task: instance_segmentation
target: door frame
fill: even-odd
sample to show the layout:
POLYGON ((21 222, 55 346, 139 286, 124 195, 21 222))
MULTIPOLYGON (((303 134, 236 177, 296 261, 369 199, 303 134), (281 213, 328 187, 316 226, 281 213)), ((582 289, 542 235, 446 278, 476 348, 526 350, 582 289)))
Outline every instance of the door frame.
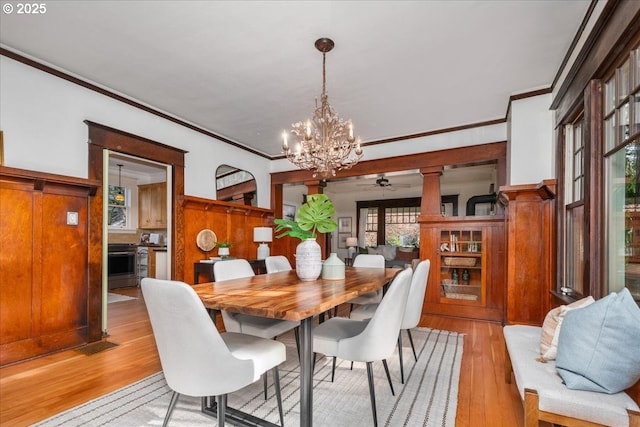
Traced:
POLYGON ((182 203, 184 198, 184 156, 186 151, 145 138, 86 120, 89 132, 88 147, 88 177, 102 184, 97 189, 95 197, 90 198, 89 213, 89 240, 88 249, 89 271, 89 283, 87 303, 87 311, 88 315, 87 342, 97 341, 103 338, 102 322, 103 276, 104 229, 103 208, 104 153, 105 149, 165 164, 171 166, 171 175, 166 176, 171 196, 171 219, 170 236, 173 243, 169 251, 172 275, 171 279, 182 280, 184 275, 184 234, 184 219, 182 203))

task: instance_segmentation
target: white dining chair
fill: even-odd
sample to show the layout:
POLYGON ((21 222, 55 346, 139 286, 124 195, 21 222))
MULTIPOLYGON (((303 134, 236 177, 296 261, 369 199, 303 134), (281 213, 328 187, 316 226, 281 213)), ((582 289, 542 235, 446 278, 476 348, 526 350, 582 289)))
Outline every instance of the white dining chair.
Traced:
MULTIPOLYGON (((233 332, 242 333, 269 339, 274 339, 278 336, 290 331, 293 329, 296 343, 296 347, 299 355, 299 322, 295 321, 283 320, 230 312, 222 309, 221 313, 226 331, 233 332)), ((214 264, 214 272, 215 282, 221 282, 234 279, 251 277, 255 275, 254 270, 246 259, 234 259, 232 260, 219 261, 214 264)), ((265 374, 264 381, 264 397, 267 398, 267 380, 265 374)))
POLYGON ((387 377, 391 386, 392 394, 394 393, 386 360, 394 351, 404 312, 411 283, 412 270, 408 268, 401 271, 395 276, 372 318, 366 321, 362 321, 339 317, 332 318, 317 326, 313 331, 313 352, 348 360, 366 363, 374 427, 377 426, 377 416, 372 365, 373 361, 382 360, 387 377))
MULTIPOLYGON (((385 268, 385 259, 383 255, 377 254, 358 254, 354 260, 352 266, 356 267, 381 268, 385 268)), ((359 305, 375 303, 379 303, 382 298, 382 289, 376 291, 363 294, 349 301, 350 307, 350 311, 353 310, 353 305, 359 305)))
POLYGON ((238 333, 219 333, 200 299, 192 287, 182 282, 148 278, 144 278, 141 283, 142 292, 148 312, 164 375, 167 383, 173 392, 163 423, 166 426, 181 394, 205 399, 210 396, 215 396, 217 401, 217 419, 219 427, 225 425, 227 395, 255 382, 270 369, 273 373, 281 426, 284 422, 278 367, 286 358, 285 345, 276 341, 238 333))
POLYGON ((292 267, 289 261, 285 256, 281 255, 275 255, 273 256, 269 256, 265 259, 265 263, 267 274, 279 272, 292 270, 292 267))
MULTIPOLYGON (((404 376, 402 344, 402 330, 406 331, 409 338, 415 361, 417 361, 417 355, 411 333, 411 329, 417 327, 420 321, 427 285, 430 268, 430 260, 427 259, 420 262, 414 271, 406 308, 398 337, 398 346, 401 375, 401 381, 404 385, 404 376)), ((353 310, 350 314, 350 318, 356 320, 363 320, 371 318, 378 307, 378 304, 364 304, 353 310)))

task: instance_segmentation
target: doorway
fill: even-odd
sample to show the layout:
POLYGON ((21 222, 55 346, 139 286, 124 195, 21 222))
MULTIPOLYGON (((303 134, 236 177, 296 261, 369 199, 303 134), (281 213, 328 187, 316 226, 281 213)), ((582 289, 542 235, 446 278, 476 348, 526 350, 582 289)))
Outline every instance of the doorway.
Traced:
POLYGON ((89 180, 94 181, 97 187, 96 195, 90 198, 89 215, 89 279, 87 304, 88 320, 86 342, 100 341, 106 332, 102 321, 106 314, 104 289, 103 285, 107 272, 106 250, 108 243, 108 232, 106 232, 107 214, 108 180, 105 187, 105 175, 109 175, 109 151, 166 167, 167 193, 167 231, 167 239, 171 244, 167 248, 167 261, 171 279, 182 280, 184 276, 184 259, 175 255, 184 253, 183 222, 183 208, 180 202, 184 195, 184 157, 186 151, 151 140, 89 121, 85 121, 89 130, 88 152, 89 160, 89 180))
POLYGON ((108 172, 104 174, 103 188, 105 189, 103 220, 103 236, 107 236, 107 244, 102 247, 107 253, 107 276, 103 277, 102 304, 102 332, 105 337, 108 333, 109 301, 113 301, 122 290, 114 292, 114 288, 138 286, 144 277, 154 277, 166 279, 171 277, 171 263, 167 262, 167 254, 171 252, 171 231, 172 221, 167 216, 167 212, 171 212, 171 166, 114 151, 104 150, 108 172), (112 255, 115 249, 118 254, 127 254, 129 281, 125 283, 116 282, 112 273, 114 259, 112 255), (153 271, 149 271, 150 259, 153 271), (153 216, 154 220, 150 221, 149 216, 153 216))

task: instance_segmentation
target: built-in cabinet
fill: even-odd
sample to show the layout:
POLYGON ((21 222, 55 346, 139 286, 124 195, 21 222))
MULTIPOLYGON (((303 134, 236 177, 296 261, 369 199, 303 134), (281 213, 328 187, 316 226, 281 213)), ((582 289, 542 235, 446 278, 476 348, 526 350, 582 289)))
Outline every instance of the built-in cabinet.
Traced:
POLYGON ((167 227, 167 191, 166 182, 161 183, 147 184, 138 186, 138 220, 140 229, 161 229, 167 227))
POLYGON ((423 312, 435 314, 495 321, 502 321, 504 313, 505 275, 505 251, 504 218, 500 216, 470 217, 431 217, 421 219, 421 259, 428 259, 432 261, 423 312))
POLYGON ((440 246, 437 259, 440 289, 440 302, 444 303, 484 305, 486 300, 486 274, 485 257, 483 253, 484 244, 482 228, 475 229, 454 229, 440 230, 440 246))

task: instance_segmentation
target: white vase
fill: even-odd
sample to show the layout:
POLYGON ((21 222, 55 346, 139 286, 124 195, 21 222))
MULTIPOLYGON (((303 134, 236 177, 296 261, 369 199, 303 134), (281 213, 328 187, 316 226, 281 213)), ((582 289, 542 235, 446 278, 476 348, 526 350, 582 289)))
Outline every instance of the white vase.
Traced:
POLYGON ((321 248, 314 238, 307 239, 298 244, 296 250, 296 272, 300 280, 305 281, 311 281, 315 280, 320 276, 322 268, 321 255, 321 248))
POLYGON ((228 247, 219 247, 218 250, 218 255, 222 258, 228 257, 230 253, 230 251, 228 247))
POLYGON ((330 280, 340 280, 345 278, 345 263, 338 257, 336 253, 331 253, 329 257, 324 261, 322 268, 322 278, 330 280))

